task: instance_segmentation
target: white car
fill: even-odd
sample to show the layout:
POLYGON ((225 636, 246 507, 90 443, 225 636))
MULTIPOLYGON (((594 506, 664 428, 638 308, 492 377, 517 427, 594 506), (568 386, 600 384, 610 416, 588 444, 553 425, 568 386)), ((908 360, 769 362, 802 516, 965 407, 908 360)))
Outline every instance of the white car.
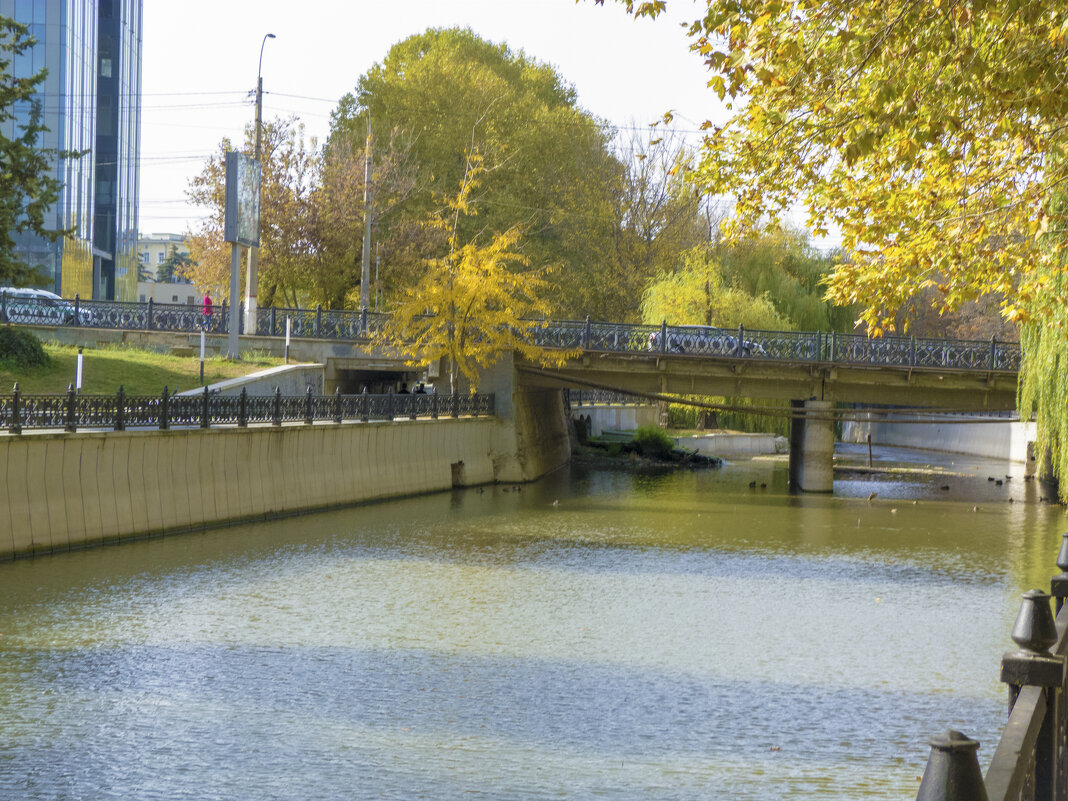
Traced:
MULTIPOLYGON (((3 301, 0 307, 0 312, 3 316, 2 322, 47 325, 70 325, 75 323, 76 313, 74 304, 54 293, 45 290, 26 288, 0 287, 0 295, 3 301)), ((77 319, 80 324, 92 325, 93 319, 92 312, 86 309, 78 309, 77 319)))

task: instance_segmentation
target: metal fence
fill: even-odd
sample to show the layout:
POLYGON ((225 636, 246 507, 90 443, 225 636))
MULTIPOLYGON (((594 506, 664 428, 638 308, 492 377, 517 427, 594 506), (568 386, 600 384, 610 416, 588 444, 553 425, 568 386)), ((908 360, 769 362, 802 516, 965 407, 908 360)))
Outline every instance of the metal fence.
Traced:
MULTIPOLYGON (((705 326, 657 326, 587 321, 542 321, 532 330, 532 343, 543 347, 613 353, 689 355, 720 358, 968 370, 1017 371, 1022 357, 1019 343, 1009 342, 886 336, 874 340, 862 334, 728 329, 705 326)), ((206 315, 201 305, 84 301, 76 296, 73 301, 48 301, 38 298, 12 297, 0 292, 0 322, 195 333, 203 329, 216 334, 228 334, 229 315, 226 303, 221 303, 206 315)), ((270 308, 256 309, 256 335, 283 337, 288 319, 291 336, 340 341, 372 340, 380 332, 387 315, 365 311, 270 308)), ((242 312, 239 333, 246 333, 242 312)))
POLYGON ((1001 681, 1008 685, 1009 717, 984 779, 981 774, 976 754, 979 743, 954 730, 931 740, 931 752, 916 800, 920 801, 1068 801, 1068 680, 1065 669, 1068 652, 1068 608, 1064 603, 1068 593, 1068 533, 1064 534, 1056 562, 1062 573, 1052 578, 1050 595, 1039 589, 1026 592, 1010 636, 1020 650, 1004 654, 1001 665, 1001 681), (1050 606, 1051 595, 1056 601, 1056 620, 1050 606))
POLYGON ((27 429, 59 429, 72 432, 82 429, 124 430, 130 428, 166 429, 180 427, 246 426, 252 424, 268 424, 361 421, 473 416, 492 416, 495 412, 494 394, 441 395, 400 393, 344 395, 313 395, 310 389, 305 395, 283 396, 279 390, 269 396, 249 396, 243 388, 240 395, 226 396, 208 390, 196 395, 170 395, 166 389, 158 396, 127 396, 122 389, 115 395, 82 395, 72 389, 61 395, 21 394, 16 383, 13 394, 0 396, 0 429, 16 435, 27 429))

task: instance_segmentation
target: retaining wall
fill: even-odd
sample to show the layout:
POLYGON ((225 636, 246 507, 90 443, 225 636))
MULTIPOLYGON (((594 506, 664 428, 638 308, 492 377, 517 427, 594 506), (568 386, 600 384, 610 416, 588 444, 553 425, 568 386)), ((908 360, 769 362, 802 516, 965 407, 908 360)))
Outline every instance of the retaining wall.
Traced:
POLYGON ((167 534, 245 521, 252 521, 383 498, 403 496, 501 480, 525 480, 555 464, 559 451, 502 472, 494 468, 501 463, 501 448, 515 449, 516 427, 492 418, 273 426, 192 430, 25 434, 0 437, 0 559, 92 546, 134 537, 167 534))
POLYGON ((848 422, 843 424, 842 440, 846 442, 863 443, 870 432, 872 444, 897 446, 966 454, 1024 463, 1029 463, 1028 443, 1035 440, 1035 424, 1027 422, 966 423, 920 423, 912 424, 890 422, 848 422))
POLYGON ((600 436, 605 430, 620 431, 628 431, 644 425, 658 425, 658 412, 655 405, 573 405, 571 411, 571 417, 589 416, 591 421, 591 436, 600 436))

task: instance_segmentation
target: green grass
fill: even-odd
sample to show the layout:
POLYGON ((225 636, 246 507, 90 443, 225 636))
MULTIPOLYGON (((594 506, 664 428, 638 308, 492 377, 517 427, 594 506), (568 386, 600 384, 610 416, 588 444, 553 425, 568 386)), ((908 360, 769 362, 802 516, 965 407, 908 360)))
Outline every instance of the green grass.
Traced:
MULTIPOLYGON (((125 347, 84 348, 82 394, 115 394, 121 384, 128 395, 159 395, 165 386, 172 392, 194 389, 200 386, 199 369, 199 356, 185 357, 125 347)), ((0 360, 0 394, 9 394, 17 381, 21 392, 36 394, 63 393, 76 379, 77 347, 45 344, 45 350, 51 358, 51 365, 43 367, 21 368, 0 360)), ((215 356, 205 359, 205 382, 210 383, 240 376, 285 363, 283 359, 256 353, 245 353, 241 362, 231 362, 222 357, 215 356)))

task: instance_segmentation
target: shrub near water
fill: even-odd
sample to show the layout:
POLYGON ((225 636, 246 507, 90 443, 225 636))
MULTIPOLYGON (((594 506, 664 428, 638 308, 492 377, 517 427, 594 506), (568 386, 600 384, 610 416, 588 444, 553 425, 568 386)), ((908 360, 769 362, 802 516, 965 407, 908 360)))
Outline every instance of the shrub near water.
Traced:
POLYGON ((5 363, 19 367, 39 367, 51 365, 51 359, 45 351, 41 343, 31 332, 8 325, 0 327, 0 363, 5 363))
POLYGON ((669 458, 675 447, 675 441, 656 425, 645 425, 637 428, 634 438, 634 442, 643 457, 664 459, 669 458))

